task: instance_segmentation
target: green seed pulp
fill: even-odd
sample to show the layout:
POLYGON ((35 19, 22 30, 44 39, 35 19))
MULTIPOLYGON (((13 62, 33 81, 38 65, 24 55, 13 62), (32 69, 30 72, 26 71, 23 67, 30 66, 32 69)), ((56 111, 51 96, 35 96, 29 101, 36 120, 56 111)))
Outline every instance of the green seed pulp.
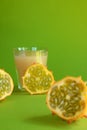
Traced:
POLYGON ((25 84, 29 90, 33 91, 34 92, 38 90, 47 90, 49 88, 52 81, 52 79, 49 73, 48 75, 45 70, 41 67, 39 66, 34 67, 30 68, 28 72, 30 74, 29 78, 26 74, 26 77, 24 79, 25 84))
POLYGON ((5 93, 9 93, 11 88, 10 79, 7 75, 0 74, 0 97, 2 97, 5 93))
POLYGON ((72 116, 74 116, 75 115, 77 111, 82 111, 80 110, 84 109, 84 102, 81 106, 81 92, 80 88, 76 82, 73 82, 73 83, 69 81, 66 83, 66 86, 65 84, 59 87, 58 86, 54 86, 52 90, 51 90, 49 102, 50 102, 50 106, 55 109, 58 108, 61 110, 62 110, 63 113, 62 114, 67 117, 72 116))

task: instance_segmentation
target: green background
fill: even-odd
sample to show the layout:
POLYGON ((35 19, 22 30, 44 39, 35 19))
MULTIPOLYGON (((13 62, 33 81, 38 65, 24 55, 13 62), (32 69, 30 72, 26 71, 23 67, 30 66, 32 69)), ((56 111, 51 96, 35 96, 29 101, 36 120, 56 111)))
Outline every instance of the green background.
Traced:
POLYGON ((65 121, 64 121, 55 115, 52 115, 48 108, 47 107, 45 102, 46 98, 45 95, 35 95, 31 96, 27 94, 25 95, 18 93, 14 93, 14 94, 6 99, 2 102, 0 104, 0 129, 3 130, 37 130, 86 130, 87 128, 87 119, 84 118, 70 124, 69 124, 65 121))
MULTIPOLYGON (((17 84, 17 82, 14 62, 13 51, 13 47, 24 46, 38 46, 43 48, 47 48, 49 53, 48 60, 48 68, 52 70, 56 80, 58 80, 68 75, 75 76, 82 76, 82 80, 87 80, 87 0, 0 0, 0 68, 4 69, 11 74, 14 81, 15 87, 17 84)), ((1 123, 0 127, 4 130, 6 127, 4 121, 4 119, 8 127, 6 128, 12 129, 12 125, 15 130, 20 128, 23 129, 46 129, 51 128, 50 129, 77 129, 81 130, 87 128, 86 124, 87 120, 81 122, 68 127, 68 125, 62 126, 64 123, 59 120, 60 124, 58 126, 56 119, 51 117, 50 115, 46 115, 46 118, 44 114, 49 113, 49 112, 45 105, 42 105, 44 110, 41 112, 41 109, 38 110, 40 103, 45 100, 45 96, 41 96, 39 97, 35 96, 35 99, 31 99, 31 97, 26 95, 26 96, 22 95, 17 97, 15 94, 8 98, 10 99, 0 104, 1 105, 0 110, 2 114, 0 117, 1 123), (36 118, 30 116, 31 118, 35 118, 30 120, 24 119, 28 121, 22 121, 18 122, 21 117, 21 113, 26 116, 28 114, 37 114, 36 117, 38 117, 35 123, 36 118), (24 112, 22 108, 22 99, 25 104, 24 112), (43 117, 39 118, 38 111, 40 112, 39 114, 43 113, 43 117), (33 104, 31 107, 31 102, 36 102, 37 105, 33 104), (33 106, 36 111, 34 113, 33 106), (10 126, 10 122, 13 124, 10 126), (32 111, 33 112, 27 112, 32 111), (29 98, 29 103, 28 101, 29 98), (11 114, 10 112, 11 109, 11 114), (53 126, 52 124, 53 121, 53 126)))
POLYGON ((87 80, 87 1, 85 0, 0 0, 0 68, 3 68, 11 74, 14 80, 15 84, 17 84, 14 64, 13 53, 13 48, 19 46, 39 46, 45 48, 47 48, 49 52, 48 62, 48 66, 53 72, 56 80, 58 80, 68 75, 75 76, 82 76, 83 80, 87 80))

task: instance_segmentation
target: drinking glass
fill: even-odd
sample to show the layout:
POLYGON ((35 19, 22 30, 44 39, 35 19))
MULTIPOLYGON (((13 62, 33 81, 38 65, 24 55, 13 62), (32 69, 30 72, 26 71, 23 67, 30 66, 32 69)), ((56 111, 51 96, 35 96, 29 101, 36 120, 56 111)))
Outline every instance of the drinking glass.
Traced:
POLYGON ((38 47, 30 47, 32 48, 26 47, 16 47, 18 48, 14 48, 14 58, 16 69, 17 77, 18 87, 20 90, 24 90, 23 87, 23 83, 22 78, 24 75, 24 74, 29 66, 34 63, 39 63, 44 65, 47 66, 47 62, 48 52, 46 49, 38 49, 38 47))

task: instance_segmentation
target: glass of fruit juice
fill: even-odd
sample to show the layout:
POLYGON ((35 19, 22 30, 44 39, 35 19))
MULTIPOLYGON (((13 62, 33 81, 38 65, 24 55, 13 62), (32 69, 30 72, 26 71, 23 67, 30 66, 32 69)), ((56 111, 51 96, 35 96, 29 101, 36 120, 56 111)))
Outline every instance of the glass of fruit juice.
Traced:
POLYGON ((23 78, 25 71, 26 73, 27 68, 34 63, 39 63, 44 65, 47 66, 47 62, 48 52, 46 49, 38 49, 38 47, 30 47, 32 48, 26 47, 16 47, 18 48, 14 48, 14 58, 16 69, 17 76, 18 86, 19 89, 24 91, 23 86, 22 76, 23 78))

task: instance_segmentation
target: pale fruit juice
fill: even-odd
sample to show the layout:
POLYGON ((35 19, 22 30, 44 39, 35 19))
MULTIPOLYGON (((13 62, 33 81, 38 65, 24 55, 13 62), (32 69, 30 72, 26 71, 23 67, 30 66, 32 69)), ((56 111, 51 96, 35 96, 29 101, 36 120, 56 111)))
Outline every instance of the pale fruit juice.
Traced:
POLYGON ((24 74, 29 66, 34 63, 40 63, 46 66, 47 64, 47 55, 40 53, 37 52, 39 51, 34 51, 36 52, 32 52, 30 55, 26 55, 25 51, 24 53, 23 51, 21 55, 21 53, 18 55, 16 55, 14 56, 15 60, 17 74, 18 78, 18 82, 19 86, 17 87, 21 88, 22 87, 23 89, 22 82, 22 78, 24 75, 24 74))

